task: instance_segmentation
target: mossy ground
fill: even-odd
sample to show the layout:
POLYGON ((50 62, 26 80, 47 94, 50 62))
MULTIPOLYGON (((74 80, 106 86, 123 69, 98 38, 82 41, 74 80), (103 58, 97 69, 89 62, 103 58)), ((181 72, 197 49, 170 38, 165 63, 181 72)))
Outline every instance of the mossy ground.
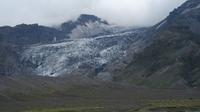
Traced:
POLYGON ((92 106, 94 107, 77 107, 53 108, 49 108, 35 109, 24 111, 25 112, 166 112, 164 111, 171 112, 191 112, 196 112, 200 111, 200 100, 194 99, 185 99, 181 100, 147 100, 143 102, 144 103, 137 106, 139 107, 135 107, 133 104, 133 107, 125 108, 121 110, 117 110, 117 108, 110 108, 107 106, 103 107, 92 106))
POLYGON ((63 108, 49 109, 42 109, 34 110, 24 111, 27 112, 103 112, 104 110, 104 108, 102 107, 78 107, 76 108, 63 108))
POLYGON ((200 100, 198 99, 184 99, 182 100, 156 100, 150 101, 147 103, 142 107, 137 108, 137 109, 130 110, 127 112, 191 112, 189 111, 193 112, 193 111, 195 112, 200 111, 200 100))

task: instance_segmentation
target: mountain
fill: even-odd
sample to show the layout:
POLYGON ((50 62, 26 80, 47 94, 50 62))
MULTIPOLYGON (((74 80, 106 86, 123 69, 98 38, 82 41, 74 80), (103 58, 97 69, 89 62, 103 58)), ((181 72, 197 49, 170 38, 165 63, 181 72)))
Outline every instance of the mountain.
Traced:
POLYGON ((83 15, 80 15, 74 22, 73 20, 66 22, 62 24, 61 25, 61 30, 65 32, 67 34, 72 33, 70 32, 78 26, 81 25, 86 25, 86 24, 91 22, 92 23, 96 22, 107 25, 109 24, 105 21, 104 21, 97 17, 93 15, 81 14, 83 15))
POLYGON ((60 30, 70 37, 71 38, 89 38, 109 34, 121 31, 122 30, 124 30, 124 28, 114 25, 110 25, 107 21, 103 20, 100 18, 93 15, 83 14, 82 14, 74 21, 69 21, 62 24, 60 30))
POLYGON ((200 0, 189 0, 181 6, 173 11, 166 19, 151 28, 152 35, 151 38, 151 44, 146 47, 142 52, 136 54, 131 62, 125 69, 121 70, 122 71, 117 78, 119 80, 124 80, 134 84, 147 86, 154 87, 183 87, 187 86, 192 87, 199 87, 200 85, 200 37, 200 30, 199 32, 200 24, 200 0))
POLYGON ((13 27, 5 26, 0 28, 0 38, 1 42, 0 49, 5 49, 0 51, 1 59, 0 58, 1 63, 0 68, 1 74, 20 74, 56 77, 62 77, 81 76, 100 80, 126 84, 156 88, 194 88, 200 86, 200 41, 199 37, 200 17, 200 1, 196 0, 189 0, 183 4, 183 5, 171 12, 169 16, 159 23, 151 27, 145 28, 126 28, 110 24, 101 18, 91 15, 82 14, 77 19, 66 22, 62 24, 57 28, 46 27, 35 24, 31 25, 26 25, 24 24, 13 27))

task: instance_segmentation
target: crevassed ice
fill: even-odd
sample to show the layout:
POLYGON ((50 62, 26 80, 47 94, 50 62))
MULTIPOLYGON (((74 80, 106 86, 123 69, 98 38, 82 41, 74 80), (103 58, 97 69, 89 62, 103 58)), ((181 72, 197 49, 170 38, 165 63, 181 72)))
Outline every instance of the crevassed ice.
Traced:
POLYGON ((56 77, 65 74, 69 74, 74 71, 78 69, 81 65, 89 63, 92 67, 98 67, 104 64, 111 62, 120 58, 126 55, 126 50, 129 45, 126 40, 134 37, 127 36, 133 33, 139 33, 136 31, 132 31, 134 32, 128 32, 109 35, 101 36, 94 38, 69 39, 71 40, 69 41, 54 44, 36 45, 32 46, 26 49, 22 55, 22 60, 24 60, 24 62, 31 62, 34 66, 34 67, 36 74, 43 76, 47 76, 56 77))

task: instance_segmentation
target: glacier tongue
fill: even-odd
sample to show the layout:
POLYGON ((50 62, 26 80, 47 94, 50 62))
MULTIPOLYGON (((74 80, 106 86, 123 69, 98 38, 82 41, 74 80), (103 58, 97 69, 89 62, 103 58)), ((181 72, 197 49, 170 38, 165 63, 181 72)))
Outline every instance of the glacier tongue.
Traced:
POLYGON ((51 44, 39 45, 34 45, 27 48, 22 54, 22 61, 25 63, 30 63, 26 65, 31 65, 31 66, 34 70, 34 72, 38 75, 55 77, 69 74, 76 70, 85 68, 88 69, 94 68, 95 69, 113 61, 118 60, 123 57, 126 56, 126 50, 128 49, 132 42, 136 41, 138 36, 137 35, 140 31, 136 30, 135 31, 120 33, 115 34, 111 35, 100 36, 95 38, 89 38, 71 39, 67 40, 64 42, 51 44))

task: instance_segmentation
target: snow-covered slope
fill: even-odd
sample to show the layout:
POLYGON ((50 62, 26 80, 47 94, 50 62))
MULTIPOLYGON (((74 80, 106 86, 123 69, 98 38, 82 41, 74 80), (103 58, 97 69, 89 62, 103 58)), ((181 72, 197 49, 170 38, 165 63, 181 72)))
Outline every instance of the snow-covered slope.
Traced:
POLYGON ((106 64, 109 63, 113 62, 113 61, 122 59, 123 57, 127 55, 127 51, 129 47, 132 43, 137 42, 137 44, 141 44, 140 40, 142 40, 142 39, 139 35, 144 31, 142 30, 134 30, 132 31, 120 33, 115 33, 111 35, 105 35, 92 38, 69 39, 64 42, 60 43, 49 44, 41 45, 34 45, 29 47, 22 53, 22 57, 21 60, 26 64, 33 68, 34 72, 39 75, 44 76, 50 76, 55 77, 57 76, 68 75, 75 71, 82 69, 87 70, 95 69, 95 70, 100 68, 106 64))

